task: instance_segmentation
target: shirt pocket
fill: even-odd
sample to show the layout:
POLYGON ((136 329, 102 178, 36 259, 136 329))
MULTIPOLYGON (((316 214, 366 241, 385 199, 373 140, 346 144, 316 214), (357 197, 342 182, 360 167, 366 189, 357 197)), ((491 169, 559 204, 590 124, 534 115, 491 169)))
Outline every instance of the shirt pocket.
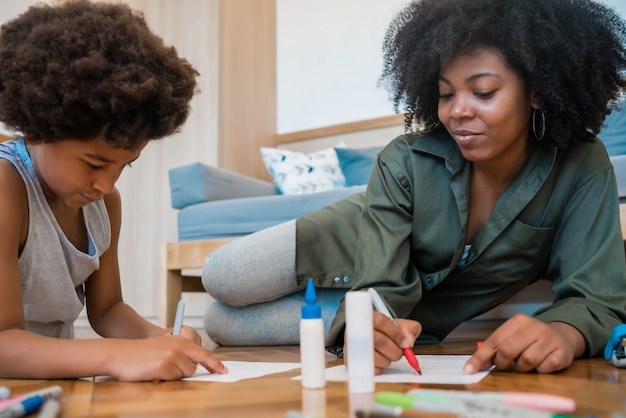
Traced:
POLYGON ((500 283, 524 282, 529 283, 540 278, 546 268, 551 252, 555 229, 554 227, 539 227, 526 224, 516 219, 483 251, 473 261, 470 253, 470 264, 467 268, 482 277, 486 281, 500 283))

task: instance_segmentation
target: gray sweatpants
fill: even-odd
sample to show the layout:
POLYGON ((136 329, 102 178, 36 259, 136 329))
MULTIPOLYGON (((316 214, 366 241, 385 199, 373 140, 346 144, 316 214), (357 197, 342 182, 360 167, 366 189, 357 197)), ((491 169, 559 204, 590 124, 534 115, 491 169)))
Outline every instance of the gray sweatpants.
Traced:
MULTIPOLYGON (((297 285, 295 267, 295 248, 296 228, 293 220, 238 239, 220 248, 207 258, 202 273, 202 282, 206 290, 215 300, 210 303, 205 315, 205 329, 213 341, 222 345, 244 346, 249 345, 291 345, 299 343, 299 324, 301 313, 301 308, 304 304, 304 287, 297 285)), ((317 288, 317 303, 321 306, 326 335, 337 310, 338 303, 345 293, 346 289, 329 289, 317 288)))

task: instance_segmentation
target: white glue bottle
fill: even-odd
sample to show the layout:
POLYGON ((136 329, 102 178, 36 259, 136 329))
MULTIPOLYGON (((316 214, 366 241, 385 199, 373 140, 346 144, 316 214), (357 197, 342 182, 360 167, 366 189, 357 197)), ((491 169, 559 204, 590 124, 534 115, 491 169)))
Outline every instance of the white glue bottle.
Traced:
POLYGON ((373 308, 371 296, 367 291, 348 291, 345 296, 346 312, 346 350, 343 351, 347 361, 349 393, 373 393, 375 388, 374 377, 373 308))
POLYGON ((326 364, 325 355, 325 345, 324 326, 321 314, 321 307, 316 304, 316 294, 312 279, 309 279, 305 293, 305 299, 306 305, 302 306, 301 310, 300 333, 300 355, 302 379, 302 387, 310 389, 325 387, 325 368, 326 364))

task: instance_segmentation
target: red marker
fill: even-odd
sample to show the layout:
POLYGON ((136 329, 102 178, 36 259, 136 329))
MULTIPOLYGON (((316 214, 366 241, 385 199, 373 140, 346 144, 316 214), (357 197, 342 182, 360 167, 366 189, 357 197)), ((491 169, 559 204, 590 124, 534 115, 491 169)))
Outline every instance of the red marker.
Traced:
POLYGON ((416 372, 421 375, 421 369, 419 365, 419 363, 414 353, 411 348, 404 348, 403 351, 404 355, 409 363, 416 372))
MULTIPOLYGON (((368 291, 372 297, 372 301, 376 310, 388 317, 397 328, 397 324, 378 293, 374 288, 368 288, 368 291)), ((405 357, 411 366, 418 374, 422 374, 420 366, 418 361, 414 353, 411 348, 403 348, 402 350, 405 357)))

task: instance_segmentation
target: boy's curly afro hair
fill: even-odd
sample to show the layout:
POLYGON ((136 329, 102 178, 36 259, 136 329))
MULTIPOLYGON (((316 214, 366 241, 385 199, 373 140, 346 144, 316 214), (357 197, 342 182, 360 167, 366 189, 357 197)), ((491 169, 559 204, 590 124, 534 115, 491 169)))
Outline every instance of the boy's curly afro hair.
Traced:
POLYGON ((402 104, 407 113, 429 128, 440 128, 437 112, 438 98, 438 79, 441 69, 446 66, 458 55, 484 48, 498 50, 508 65, 520 74, 527 88, 535 93, 546 118, 546 139, 561 149, 596 136, 623 86, 626 66, 625 47, 626 30, 624 21, 610 8, 589 0, 421 0, 409 5, 395 17, 388 30, 383 44, 384 62, 380 83, 388 88, 396 110, 402 104))
POLYGON ((0 27, 0 119, 7 127, 23 133, 28 140, 50 142, 67 139, 87 140, 100 137, 114 147, 132 149, 144 141, 161 138, 176 132, 186 119, 190 110, 189 103, 196 90, 196 70, 171 47, 165 46, 162 39, 150 31, 141 13, 135 12, 122 3, 93 3, 83 0, 52 6, 44 4, 33 6, 21 15, 0 27))

